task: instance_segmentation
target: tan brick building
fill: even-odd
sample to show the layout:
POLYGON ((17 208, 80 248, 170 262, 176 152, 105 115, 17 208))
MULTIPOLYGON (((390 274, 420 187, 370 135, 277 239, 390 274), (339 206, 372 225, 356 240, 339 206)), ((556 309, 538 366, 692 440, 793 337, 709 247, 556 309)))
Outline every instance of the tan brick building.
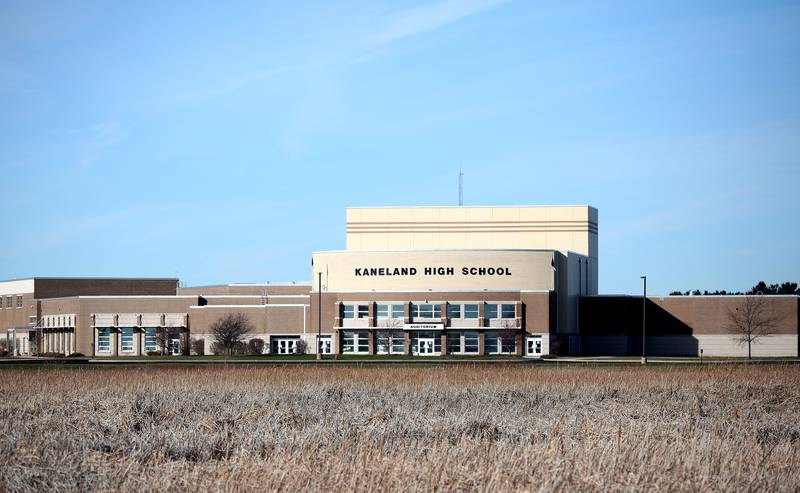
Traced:
MULTIPOLYGON (((247 339, 263 339, 266 353, 291 354, 304 347, 310 352, 346 354, 477 355, 510 354, 536 358, 547 353, 620 355, 641 353, 641 296, 598 296, 598 212, 590 206, 409 207, 348 208, 345 250, 312 253, 311 282, 215 285, 179 288, 178 279, 111 279, 35 278, 0 282, 0 327, 6 330, 7 347, 16 355, 81 353, 88 356, 139 356, 156 353, 187 354, 201 343, 206 355, 214 350, 211 324, 227 314, 245 313, 253 328, 247 339)), ((744 355, 746 351, 729 328, 728 313, 741 297, 648 297, 648 355, 744 355)), ((773 332, 757 342, 755 355, 794 356, 798 355, 798 296, 767 298, 779 321, 773 332)))

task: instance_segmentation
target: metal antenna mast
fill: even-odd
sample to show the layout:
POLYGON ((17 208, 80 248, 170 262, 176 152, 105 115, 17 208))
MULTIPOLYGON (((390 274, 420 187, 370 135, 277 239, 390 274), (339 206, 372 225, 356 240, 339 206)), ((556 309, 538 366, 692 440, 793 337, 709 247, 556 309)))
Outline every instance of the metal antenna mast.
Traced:
POLYGON ((464 175, 460 167, 459 172, 459 203, 458 201, 459 206, 463 206, 463 177, 464 175))

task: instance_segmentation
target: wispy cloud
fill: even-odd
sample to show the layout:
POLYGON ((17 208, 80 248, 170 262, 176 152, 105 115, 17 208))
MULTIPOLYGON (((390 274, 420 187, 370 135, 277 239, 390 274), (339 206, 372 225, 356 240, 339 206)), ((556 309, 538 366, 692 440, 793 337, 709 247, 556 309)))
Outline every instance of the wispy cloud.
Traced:
POLYGON ((383 29, 368 38, 373 44, 386 44, 427 32, 433 31, 442 28, 459 20, 493 8, 508 0, 447 0, 401 11, 392 16, 383 29))
POLYGON ((127 132, 119 123, 113 122, 101 122, 90 126, 71 129, 65 132, 66 137, 75 141, 78 156, 77 156, 79 168, 85 169, 92 165, 99 157, 103 150, 117 145, 123 141, 127 136, 127 132))

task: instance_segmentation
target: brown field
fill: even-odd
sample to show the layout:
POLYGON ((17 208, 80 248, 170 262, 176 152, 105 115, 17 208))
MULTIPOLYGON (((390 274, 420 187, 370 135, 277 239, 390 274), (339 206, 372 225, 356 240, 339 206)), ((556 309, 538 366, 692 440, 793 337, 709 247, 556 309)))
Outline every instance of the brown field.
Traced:
POLYGON ((151 368, 3 370, 0 412, 0 491, 83 490, 161 491, 166 490, 360 490, 471 490, 488 491, 531 490, 629 491, 797 491, 800 487, 800 366, 751 366, 607 368, 478 365, 428 368, 275 367, 151 368))

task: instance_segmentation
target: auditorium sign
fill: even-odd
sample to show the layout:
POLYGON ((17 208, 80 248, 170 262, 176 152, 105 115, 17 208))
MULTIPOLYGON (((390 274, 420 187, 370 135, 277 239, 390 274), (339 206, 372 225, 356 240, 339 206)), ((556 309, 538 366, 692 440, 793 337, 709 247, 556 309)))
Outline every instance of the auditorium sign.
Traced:
POLYGON ((469 267, 463 266, 458 271, 453 267, 427 267, 420 269, 413 267, 360 267, 354 268, 354 275, 357 277, 373 277, 404 276, 411 277, 420 275, 427 276, 455 276, 457 271, 463 276, 512 276, 510 268, 506 267, 469 267))

